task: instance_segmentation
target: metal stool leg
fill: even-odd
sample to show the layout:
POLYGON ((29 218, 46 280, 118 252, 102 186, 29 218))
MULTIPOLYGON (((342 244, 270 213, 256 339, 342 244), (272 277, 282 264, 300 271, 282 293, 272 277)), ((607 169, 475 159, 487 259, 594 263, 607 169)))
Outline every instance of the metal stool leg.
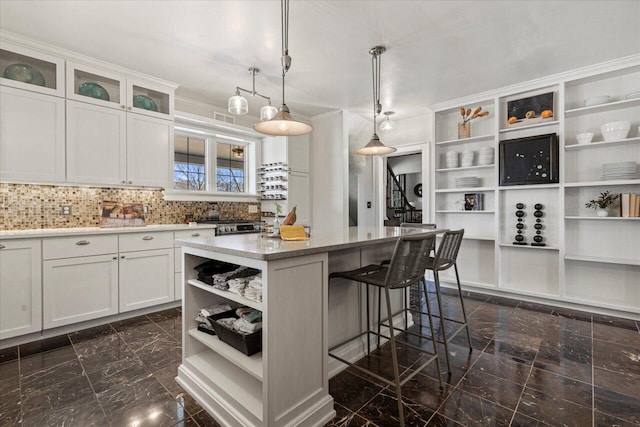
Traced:
MULTIPOLYGON (((421 285, 422 283, 422 289, 424 292, 428 317, 429 324, 431 333, 432 343, 434 347, 434 353, 438 353, 437 347, 437 343, 435 339, 433 322, 432 315, 429 302, 428 301, 428 296, 427 289, 426 280, 423 279, 421 285)), ((436 368, 438 373, 438 377, 440 388, 443 388, 441 369, 440 362, 437 356, 435 360, 436 364, 436 368)), ((420 290, 420 282, 419 285, 419 292, 420 290)))
POLYGON ((443 314, 441 298, 441 292, 439 280, 439 275, 437 271, 434 271, 434 277, 436 292, 436 297, 438 305, 440 321, 440 325, 442 332, 443 339, 443 343, 445 348, 445 358, 446 358, 448 374, 452 374, 448 347, 448 343, 446 335, 446 326, 444 322, 444 318, 443 314))
POLYGON ((465 307, 462 294, 461 285, 459 277, 459 275, 457 267, 457 263, 454 263, 454 268, 456 276, 459 295, 462 309, 463 317, 465 324, 469 347, 470 351, 472 348, 469 326, 468 324, 465 307))
POLYGON ((381 322, 382 324, 381 316, 381 292, 382 288, 378 287, 378 311, 377 316, 378 314, 377 321, 377 346, 378 350, 380 348, 381 338, 381 322))
POLYGON ((366 284, 366 318, 367 340, 367 355, 370 355, 370 311, 369 290, 369 284, 366 284))
POLYGON ((385 287, 385 293, 389 327, 390 335, 390 341, 394 374, 394 379, 398 403, 399 418, 401 427, 404 427, 404 418, 402 397, 400 379, 398 365, 398 360, 396 352, 395 335, 393 327, 393 323, 390 299, 389 296, 389 291, 388 287, 385 287))

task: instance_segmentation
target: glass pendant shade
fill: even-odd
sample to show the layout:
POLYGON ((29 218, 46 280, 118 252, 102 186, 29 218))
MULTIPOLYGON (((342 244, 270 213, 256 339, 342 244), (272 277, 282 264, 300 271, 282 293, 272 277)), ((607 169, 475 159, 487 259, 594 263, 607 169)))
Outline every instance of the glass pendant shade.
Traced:
POLYGON ((387 117, 387 119, 382 122, 379 126, 380 130, 385 131, 395 129, 397 123, 391 120, 387 117))
POLYGON ((396 152, 397 148, 385 146, 380 140, 377 134, 374 133, 371 139, 368 144, 363 147, 355 151, 356 155, 370 156, 390 154, 396 152))
POLYGON ((238 93, 235 95, 229 98, 228 103, 228 111, 233 114, 239 115, 248 114, 248 101, 238 93))
POLYGON ((293 119, 286 104, 283 104, 275 115, 269 120, 254 124, 253 128, 258 132, 269 135, 280 136, 295 136, 307 134, 313 131, 313 127, 305 123, 293 119))
POLYGON ((276 115, 278 111, 278 109, 270 104, 263 106, 260 110, 260 120, 262 121, 266 121, 270 119, 276 115))

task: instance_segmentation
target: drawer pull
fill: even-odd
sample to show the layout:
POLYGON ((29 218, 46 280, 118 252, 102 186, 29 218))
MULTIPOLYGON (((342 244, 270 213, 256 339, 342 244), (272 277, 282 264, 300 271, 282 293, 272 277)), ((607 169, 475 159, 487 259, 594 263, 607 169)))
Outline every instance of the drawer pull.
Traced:
POLYGON ((195 237, 199 237, 200 235, 200 233, 194 233, 190 236, 195 237))
POLYGON ((5 246, 0 244, 0 249, 4 249, 5 247, 5 246))
POLYGON ((87 245, 91 244, 90 243, 90 242, 86 240, 82 240, 77 242, 76 241, 76 245, 82 246, 87 245))
POLYGON ((115 256, 111 259, 116 260, 117 260, 117 257, 115 256))
POLYGON ((152 236, 144 236, 142 239, 147 241, 152 240, 155 238, 152 236))

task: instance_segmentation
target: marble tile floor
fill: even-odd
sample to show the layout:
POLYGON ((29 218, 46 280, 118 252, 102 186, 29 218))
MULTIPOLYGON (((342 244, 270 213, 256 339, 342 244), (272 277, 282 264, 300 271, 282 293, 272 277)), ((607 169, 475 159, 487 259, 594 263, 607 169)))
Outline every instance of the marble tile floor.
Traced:
MULTIPOLYGON (((466 333, 461 333, 450 346, 452 369, 443 389, 439 389, 435 367, 432 363, 403 387, 406 426, 640 426, 640 328, 635 321, 475 294, 465 293, 465 303, 470 325, 473 350, 468 351, 466 333)), ((174 380, 180 360, 182 314, 179 309, 171 309, 37 342, 0 350, 0 426, 219 426, 174 380)), ((330 380, 330 392, 334 396, 337 416, 328 426, 363 426, 394 427, 399 425, 395 390, 350 367, 330 380)), ((391 371, 388 344, 358 362, 386 375, 391 371)), ((420 364, 422 353, 399 346, 399 361, 402 371, 408 372, 420 364)), ((448 294, 443 296, 443 312, 450 317, 461 316, 458 298, 448 294)), ((423 328, 428 332, 428 322, 416 313, 414 329, 423 328)), ((454 325, 435 323, 434 329, 437 336, 454 325)), ((429 346, 408 335, 407 342, 429 346)))

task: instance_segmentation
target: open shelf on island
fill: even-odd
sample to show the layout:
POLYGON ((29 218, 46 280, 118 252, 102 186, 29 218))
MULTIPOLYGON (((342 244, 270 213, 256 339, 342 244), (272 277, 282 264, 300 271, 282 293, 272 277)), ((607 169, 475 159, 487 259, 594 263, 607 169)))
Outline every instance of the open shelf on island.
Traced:
POLYGON ((482 142, 482 141, 493 140, 495 136, 492 134, 488 134, 490 135, 485 135, 467 138, 449 140, 440 142, 436 142, 436 145, 449 145, 461 143, 482 142))
POLYGON ((489 165, 480 165, 464 167, 436 169, 436 172, 447 172, 465 170, 483 169, 488 168, 493 168, 495 164, 491 164, 489 165))
POLYGON ((557 121, 552 121, 533 124, 530 125, 511 128, 500 129, 499 132, 502 134, 507 133, 536 128, 551 126, 559 124, 559 121, 555 120, 557 121))
POLYGON ((203 282, 195 279, 191 279, 187 281, 189 285, 202 289, 206 291, 220 296, 227 299, 252 308, 262 311, 263 309, 261 303, 244 297, 235 293, 214 288, 214 287, 203 282))
POLYGON ((629 185, 640 184, 640 179, 631 179, 629 180, 605 180, 597 181, 577 182, 565 183, 565 187, 580 187, 601 186, 610 186, 625 185, 629 185))
POLYGON ((610 220, 618 221, 635 220, 640 220, 640 217, 609 217, 587 216, 565 216, 565 219, 570 220, 610 220))
POLYGON ((487 213, 487 214, 491 213, 491 214, 495 213, 494 211, 482 210, 477 211, 473 211, 449 210, 437 210, 436 213, 445 213, 466 214, 478 214, 487 213))
POLYGON ((565 112, 565 117, 568 118, 579 116, 585 114, 595 113, 608 111, 612 111, 618 109, 633 107, 639 105, 640 105, 640 98, 634 98, 632 99, 628 99, 596 105, 593 106, 583 107, 567 110, 565 112))
POLYGON ((189 330, 189 335, 208 347, 232 363, 262 382, 263 375, 262 352, 258 353, 251 356, 247 356, 229 345, 223 342, 215 335, 209 335, 194 328, 189 330))
POLYGON ((640 259, 629 259, 621 258, 601 257, 591 256, 573 255, 565 255, 565 260, 592 262, 613 264, 628 265, 636 265, 640 266, 640 259))
POLYGON ((468 187, 466 188, 459 188, 441 189, 437 189, 436 188, 435 193, 445 193, 466 192, 476 192, 493 191, 495 187, 468 187))
POLYGON ((565 150, 569 151, 570 150, 586 149, 591 148, 596 148, 610 146, 640 143, 640 137, 633 137, 635 138, 630 138, 613 141, 602 141, 594 142, 586 144, 575 144, 565 145, 565 150))
POLYGON ((550 246, 542 246, 520 245, 516 245, 509 243, 500 243, 499 246, 502 247, 506 247, 522 249, 528 249, 543 250, 558 251, 559 249, 558 247, 550 246))
POLYGON ((217 388, 216 392, 227 396, 237 402, 242 402, 242 406, 256 418, 259 420, 263 420, 262 382, 247 374, 243 376, 237 374, 241 373, 236 366, 216 353, 206 352, 198 353, 184 359, 183 363, 190 367, 194 368, 198 376, 207 380, 207 386, 211 388, 217 388), (215 383, 212 383, 211 379, 215 379, 215 383))

